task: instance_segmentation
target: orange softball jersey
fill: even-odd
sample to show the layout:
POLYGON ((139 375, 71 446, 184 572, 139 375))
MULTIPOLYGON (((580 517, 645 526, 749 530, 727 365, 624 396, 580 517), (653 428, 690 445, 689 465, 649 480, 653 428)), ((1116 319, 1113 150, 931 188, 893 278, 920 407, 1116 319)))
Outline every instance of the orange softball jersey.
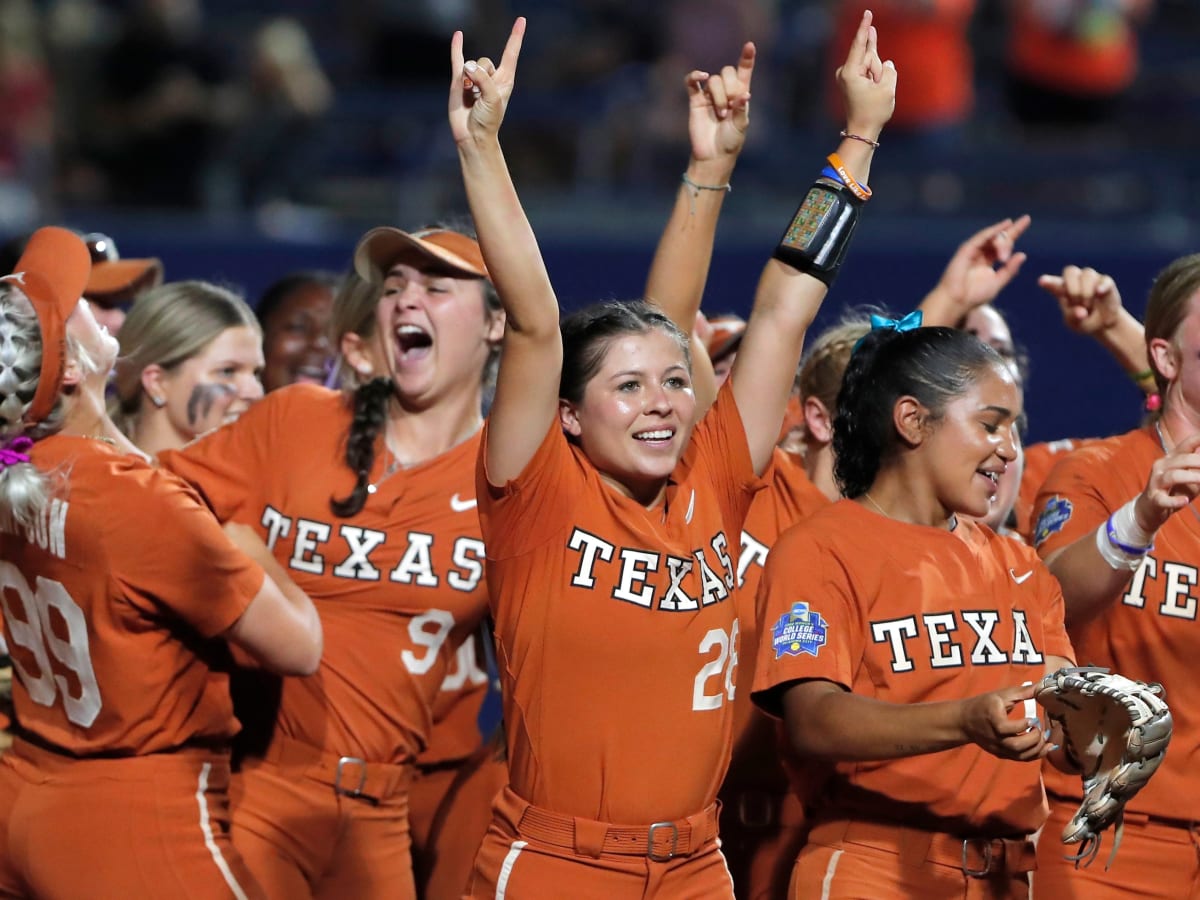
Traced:
POLYGON ((198 641, 177 627, 180 620, 205 639, 222 634, 236 622, 262 587, 263 571, 235 548, 194 492, 175 477, 93 439, 59 435, 35 443, 31 459, 40 470, 68 472, 67 489, 51 501, 35 527, 27 531, 10 522, 0 523, 0 578, 4 632, 15 669, 14 706, 22 730, 51 747, 80 758, 96 754, 131 756, 172 750, 190 742, 223 744, 239 730, 229 695, 228 676, 213 669, 228 657, 223 641, 198 641))
POLYGON ((738 682, 738 621, 734 593, 741 531, 753 495, 763 485, 754 473, 741 420, 728 387, 693 432, 690 443, 670 479, 665 506, 648 509, 608 487, 580 449, 568 442, 556 420, 522 475, 501 487, 489 486, 481 453, 478 482, 505 711, 512 790, 535 806, 601 821, 635 824, 682 818, 712 805, 728 763, 733 704, 738 682))
MULTIPOLYGON (((1200 638, 1196 632, 1200 576, 1200 517, 1194 503, 1171 516, 1155 536, 1154 547, 1127 586, 1100 615, 1070 629, 1081 663, 1106 666, 1132 679, 1163 684, 1175 724, 1170 747, 1154 777, 1126 806, 1131 811, 1166 817, 1187 817, 1179 799, 1194 796, 1200 783, 1195 764, 1200 751, 1200 690, 1193 676, 1200 638)), ((1112 513, 1144 491, 1152 464, 1164 454, 1156 431, 1148 427, 1097 442, 1067 457, 1054 468, 1037 498, 1039 514, 1034 534, 1036 549, 1043 557, 1092 534, 1112 513)), ((1079 779, 1047 771, 1047 787, 1062 796, 1081 797, 1079 779)))
MULTIPOLYGON (((283 678, 275 733, 335 752, 381 763, 409 762, 423 750, 432 726, 433 706, 460 644, 477 626, 485 609, 483 551, 474 490, 474 459, 479 441, 478 433, 432 461, 388 472, 386 454, 378 453, 370 479, 378 487, 355 517, 339 518, 330 511, 330 498, 348 496, 356 479, 343 460, 352 414, 350 401, 341 393, 310 385, 295 385, 272 393, 236 420, 179 451, 164 453, 159 461, 197 487, 219 519, 253 525, 294 581, 314 600, 324 628, 324 653, 318 673, 307 678, 283 678)), ((262 711, 268 720, 276 715, 273 708, 262 711)))
MULTIPOLYGON (((1057 583, 1029 548, 962 518, 952 531, 903 523, 873 513, 855 502, 842 499, 783 534, 770 554, 760 591, 765 615, 758 649, 754 699, 777 716, 780 689, 798 680, 825 678, 861 696, 897 704, 957 700, 1042 678, 1048 656, 1074 657, 1063 624, 1062 598, 1057 583)), ((1038 765, 1002 760, 971 744, 938 753, 876 762, 837 763, 815 803, 814 815, 896 821, 915 827, 958 834, 1025 835, 1040 827, 1048 812, 1038 765)))

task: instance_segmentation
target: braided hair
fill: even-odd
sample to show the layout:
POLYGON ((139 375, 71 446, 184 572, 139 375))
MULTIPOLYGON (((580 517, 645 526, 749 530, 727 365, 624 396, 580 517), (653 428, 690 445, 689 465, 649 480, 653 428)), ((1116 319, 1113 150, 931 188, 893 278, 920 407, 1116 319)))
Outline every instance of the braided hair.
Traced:
POLYGON ((387 422, 388 404, 394 389, 392 381, 385 377, 376 377, 358 387, 353 394, 353 418, 346 444, 345 462, 356 475, 356 484, 351 493, 342 499, 331 498, 330 505, 334 515, 348 519, 361 511, 369 494, 370 473, 374 464, 376 439, 387 422))
POLYGON ((898 452, 900 441, 892 420, 896 402, 903 396, 913 397, 928 410, 932 421, 940 419, 949 403, 966 393, 989 367, 1005 371, 1005 362, 995 350, 968 333, 946 327, 924 327, 901 332, 886 327, 870 331, 850 357, 837 399, 837 411, 833 425, 833 446, 835 457, 835 476, 846 498, 860 497, 871 487, 883 464, 898 452))
MULTIPOLYGON (((24 421, 37 389, 42 361, 42 339, 38 318, 28 297, 13 282, 0 282, 0 440, 6 443, 23 436, 35 441, 57 432, 62 429, 65 411, 61 393, 49 415, 40 422, 27 427, 24 421)), ((0 467, 0 516, 30 528, 51 497, 61 486, 61 472, 42 472, 31 463, 17 463, 0 467)), ((75 339, 67 336, 67 354, 86 371, 95 372, 96 366, 75 339)))

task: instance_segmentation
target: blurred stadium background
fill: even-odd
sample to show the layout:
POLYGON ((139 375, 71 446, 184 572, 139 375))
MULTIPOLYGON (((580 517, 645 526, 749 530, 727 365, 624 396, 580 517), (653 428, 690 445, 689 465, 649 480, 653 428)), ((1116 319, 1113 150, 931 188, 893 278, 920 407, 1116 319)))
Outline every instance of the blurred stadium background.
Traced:
MULTIPOLYGON (((469 56, 498 53, 516 13, 531 22, 504 137, 505 148, 564 305, 638 294, 687 154, 683 73, 693 66, 716 71, 750 37, 759 43, 751 135, 725 208, 704 309, 746 313, 759 269, 842 125, 827 103, 838 18, 853 0, 526 0, 253 0, 0 0, 0 236, 16 236, 47 222, 113 235, 124 256, 158 256, 170 280, 197 277, 237 285, 252 303, 266 284, 294 268, 345 268, 355 237, 377 223, 413 227, 464 211, 457 161, 444 121, 449 34, 463 27, 469 56)), ((910 38, 898 88, 915 121, 885 132, 872 175, 874 194, 847 266, 821 314, 824 323, 846 304, 871 302, 903 312, 923 296, 958 243, 985 223, 1029 212, 1034 224, 1020 243, 1031 259, 999 303, 1033 365, 1029 408, 1032 439, 1107 434, 1128 428, 1140 417, 1139 391, 1087 339, 1069 334, 1034 279, 1071 263, 1093 266, 1116 277, 1128 307, 1140 316, 1151 277, 1172 257, 1197 249, 1198 226, 1192 210, 1200 194, 1200 4, 1195 0, 879 0, 878 13, 946 24, 946 33, 927 47, 910 38), (1060 93, 1014 98, 1014 52, 1034 45, 1021 32, 1020 10, 1033 10, 1080 42, 1120 42, 1138 61, 1136 72, 1103 97, 1064 103, 1060 93), (932 87, 905 95, 914 65, 945 71, 956 40, 971 54, 969 103, 949 116, 920 121, 932 87)), ((890 55, 886 28, 880 52, 890 55)))

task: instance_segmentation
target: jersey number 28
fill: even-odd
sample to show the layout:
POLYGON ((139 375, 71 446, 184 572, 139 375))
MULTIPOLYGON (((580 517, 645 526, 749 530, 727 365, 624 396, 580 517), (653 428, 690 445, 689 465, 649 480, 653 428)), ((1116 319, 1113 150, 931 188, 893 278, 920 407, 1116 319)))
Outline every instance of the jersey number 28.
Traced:
POLYGON ((731 703, 735 697, 735 673, 738 663, 739 623, 735 620, 728 634, 720 628, 712 629, 705 634, 699 645, 699 653, 705 654, 717 649, 717 656, 700 668, 694 680, 693 695, 693 711, 711 710, 720 708, 727 698, 731 703), (708 681, 717 676, 716 691, 712 694, 707 693, 708 681))
POLYGON ((70 722, 84 728, 91 726, 100 712, 102 703, 91 660, 86 620, 83 612, 60 582, 38 577, 34 591, 20 570, 10 562, 0 560, 0 601, 3 605, 7 640, 12 646, 23 648, 33 655, 38 671, 30 672, 17 656, 12 657, 14 668, 33 702, 45 707, 51 707, 60 695, 65 713, 70 722), (67 678, 54 672, 49 659, 50 655, 78 678, 79 696, 72 696, 67 678), (66 639, 60 638, 51 627, 51 609, 56 611, 65 625, 66 639), (12 603, 14 597, 20 601, 20 615, 16 615, 12 603))

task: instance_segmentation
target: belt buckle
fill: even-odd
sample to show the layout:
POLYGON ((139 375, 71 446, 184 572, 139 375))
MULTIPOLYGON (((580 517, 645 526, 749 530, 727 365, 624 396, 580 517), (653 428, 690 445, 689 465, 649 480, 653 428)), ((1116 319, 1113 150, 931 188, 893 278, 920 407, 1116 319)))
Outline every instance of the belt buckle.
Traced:
POLYGON ((983 865, 981 869, 974 869, 970 867, 968 860, 968 848, 972 843, 972 839, 964 839, 962 843, 961 860, 961 870, 967 877, 980 878, 987 876, 992 870, 993 854, 992 841, 983 839, 982 846, 983 865))
POLYGON ((776 823, 777 818, 776 811, 778 798, 766 791, 744 791, 737 796, 737 814, 739 823, 745 827, 754 828, 767 828, 776 823))
POLYGON ((367 765, 364 759, 354 757, 344 756, 338 760, 333 787, 335 793, 354 798, 363 797, 367 776, 367 765), (343 780, 346 773, 346 766, 358 766, 358 772, 357 785, 352 788, 343 786, 343 780))
POLYGON ((648 833, 648 840, 647 857, 653 861, 660 862, 667 862, 674 857, 677 849, 679 832, 678 827, 674 822, 658 822, 649 826, 648 833), (655 832, 660 829, 670 829, 671 835, 671 846, 664 856, 656 853, 654 846, 655 832))

